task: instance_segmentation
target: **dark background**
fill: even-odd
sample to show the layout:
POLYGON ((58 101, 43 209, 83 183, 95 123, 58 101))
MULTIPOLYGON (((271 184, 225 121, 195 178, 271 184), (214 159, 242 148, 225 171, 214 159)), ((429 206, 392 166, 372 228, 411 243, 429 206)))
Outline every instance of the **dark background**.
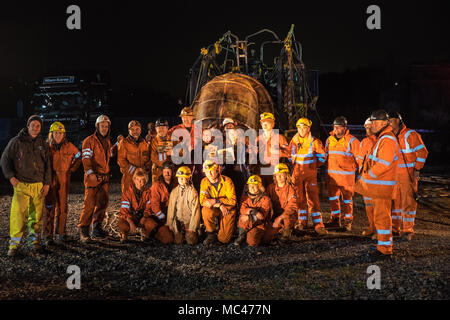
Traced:
POLYGON ((291 24, 295 24, 295 38, 303 44, 303 61, 309 69, 320 70, 318 111, 324 123, 330 123, 337 115, 346 115, 351 124, 362 124, 371 111, 379 107, 400 111, 409 127, 420 129, 431 129, 438 133, 433 138, 437 152, 448 152, 447 139, 450 103, 450 54, 448 36, 450 28, 450 20, 443 1, 412 2, 408 1, 320 1, 262 2, 225 1, 193 2, 159 1, 153 4, 136 1, 103 2, 67 1, 36 3, 16 2, 12 4, 3 4, 0 13, 0 96, 1 118, 17 118, 17 100, 25 96, 31 84, 45 73, 65 74, 67 70, 99 69, 111 72, 113 107, 118 115, 153 117, 164 115, 176 116, 180 109, 177 100, 184 99, 188 70, 200 53, 200 49, 216 41, 228 30, 242 38, 263 28, 272 29, 281 39, 286 36, 291 24), (75 3, 81 7, 81 30, 67 30, 66 25, 66 7, 75 3), (366 29, 367 7, 375 3, 381 7, 381 30, 366 29))

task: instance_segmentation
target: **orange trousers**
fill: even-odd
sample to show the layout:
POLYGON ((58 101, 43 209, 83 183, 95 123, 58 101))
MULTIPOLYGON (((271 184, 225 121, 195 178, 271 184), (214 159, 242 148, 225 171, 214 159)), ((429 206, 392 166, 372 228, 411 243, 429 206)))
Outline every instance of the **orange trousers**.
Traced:
POLYGON ((374 211, 372 198, 366 197, 364 195, 364 200, 366 213, 369 223, 369 230, 370 230, 374 233, 376 233, 376 230, 374 224, 374 211))
POLYGON ((372 200, 373 204, 374 220, 374 224, 377 234, 378 243, 377 244, 377 250, 384 254, 392 254, 393 250, 392 226, 391 211, 391 206, 392 200, 388 199, 380 199, 374 198, 372 200))
MULTIPOLYGON (((173 236, 169 228, 165 225, 160 225, 157 231, 154 236, 157 240, 164 244, 169 244, 173 242, 173 236)), ((147 218, 143 217, 137 224, 136 222, 136 227, 143 227, 145 237, 149 237, 154 229, 159 225, 153 218, 147 218)), ((129 222, 122 218, 119 218, 118 223, 118 227, 121 233, 128 234, 130 230, 129 222)))
POLYGON ((236 211, 234 208, 227 216, 223 216, 222 212, 217 208, 212 208, 202 207, 202 217, 206 228, 206 232, 214 232, 218 230, 217 238, 220 242, 225 243, 229 243, 233 235, 235 228, 236 211))
POLYGON ((393 202, 392 215, 393 231, 397 232, 401 231, 405 233, 414 233, 414 225, 417 208, 417 203, 414 198, 414 194, 417 190, 418 185, 417 180, 413 183, 405 179, 399 179, 397 186, 397 192, 393 202))
POLYGON ((340 219, 341 215, 341 210, 340 197, 342 197, 343 202, 342 209, 342 213, 344 220, 351 221, 353 220, 353 204, 354 186, 338 186, 334 184, 329 183, 327 187, 328 191, 330 207, 333 220, 334 219, 340 219))
POLYGON ((55 233, 61 235, 66 235, 66 225, 68 209, 67 201, 70 183, 70 173, 64 172, 58 172, 53 177, 51 187, 45 199, 45 204, 47 211, 44 228, 45 235, 51 236, 55 233))
POLYGON ((83 207, 81 214, 80 219, 78 226, 79 227, 89 226, 92 222, 95 225, 101 225, 103 221, 108 204, 109 200, 109 183, 103 183, 98 186, 93 188, 89 187, 85 187, 85 195, 83 207))
POLYGON ((317 176, 304 178, 298 175, 295 180, 295 185, 297 198, 298 212, 298 218, 300 223, 305 227, 307 226, 308 216, 308 211, 311 216, 315 228, 324 227, 320 207, 319 192, 319 188, 317 184, 317 176))

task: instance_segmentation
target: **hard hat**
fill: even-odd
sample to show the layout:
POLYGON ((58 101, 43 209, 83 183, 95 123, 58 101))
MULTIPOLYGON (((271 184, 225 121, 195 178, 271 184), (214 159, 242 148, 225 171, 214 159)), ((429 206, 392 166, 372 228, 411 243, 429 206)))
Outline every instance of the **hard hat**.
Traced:
POLYGON ((344 116, 340 116, 336 118, 335 118, 333 122, 333 125, 337 125, 347 127, 347 120, 344 116))
POLYGON ((155 127, 164 126, 168 126, 168 121, 166 119, 158 118, 160 119, 156 120, 155 125, 155 127))
POLYGON ((169 169, 173 170, 174 169, 174 165, 171 161, 167 160, 165 161, 164 161, 161 167, 162 167, 162 171, 164 169, 169 169))
POLYGON ((96 127, 99 123, 104 122, 105 122, 105 121, 109 123, 110 126, 111 124, 111 122, 108 116, 104 115, 100 115, 96 120, 95 126, 96 124, 96 127))
POLYGON ((49 133, 50 132, 66 132, 64 125, 60 122, 54 122, 50 127, 49 133))
POLYGON ((296 126, 296 127, 305 126, 311 127, 310 126, 312 125, 312 121, 306 118, 301 118, 297 121, 296 126))
POLYGON ((130 129, 132 127, 137 126, 141 127, 141 126, 140 122, 136 120, 131 120, 133 121, 130 121, 128 125, 128 129, 130 129))
POLYGON ((180 177, 189 178, 191 177, 191 170, 190 168, 186 166, 183 166, 179 168, 176 173, 176 177, 180 177))
POLYGON ((276 165, 274 170, 274 174, 283 173, 283 172, 288 173, 289 173, 289 169, 287 165, 283 163, 280 163, 276 165))
POLYGON ((247 184, 261 185, 262 183, 262 182, 261 178, 257 175, 253 175, 249 177, 247 181, 247 184))
POLYGON ((270 119, 274 121, 275 121, 275 118, 273 114, 268 112, 263 112, 265 113, 260 114, 260 121, 264 121, 265 120, 270 119))
POLYGON ((180 117, 185 116, 193 116, 193 109, 190 107, 184 107, 181 111, 180 115, 179 115, 180 117))
POLYGON ((372 124, 372 122, 370 118, 371 117, 367 118, 364 124, 364 126, 369 125, 367 124, 372 124))
POLYGON ((387 112, 385 110, 381 109, 380 109, 373 112, 372 113, 370 117, 371 122, 372 121, 379 120, 389 120, 389 116, 387 112))
POLYGON ((214 160, 207 159, 203 164, 203 171, 208 171, 215 170, 213 169, 217 168, 217 166, 216 162, 212 161, 214 160))
POLYGON ((399 112, 395 111, 390 111, 388 114, 390 119, 395 118, 399 119, 402 122, 403 121, 401 116, 399 112))
POLYGON ((231 124, 236 125, 233 119, 231 118, 225 118, 222 124, 224 127, 228 124, 231 124))

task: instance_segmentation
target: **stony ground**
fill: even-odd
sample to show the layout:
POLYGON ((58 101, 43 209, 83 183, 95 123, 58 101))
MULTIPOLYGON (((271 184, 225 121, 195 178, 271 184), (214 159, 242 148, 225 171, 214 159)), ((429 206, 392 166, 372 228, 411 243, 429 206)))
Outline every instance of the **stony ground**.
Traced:
MULTIPOLYGON (((147 243, 133 242, 123 245, 113 238, 89 244, 79 244, 76 225, 82 208, 83 190, 79 183, 74 183, 69 199, 69 219, 67 227, 72 240, 66 244, 48 248, 47 254, 33 256, 24 244, 19 255, 13 259, 6 256, 8 244, 10 197, 7 189, 0 198, 0 299, 216 299, 450 299, 450 198, 436 195, 422 199, 417 216, 416 235, 412 241, 408 242, 394 238, 394 260, 372 263, 367 254, 376 241, 359 236, 367 224, 361 197, 355 196, 355 218, 353 230, 349 232, 335 231, 324 237, 316 237, 313 232, 297 236, 288 244, 277 243, 250 249, 247 245, 237 248, 232 245, 198 246, 178 245, 165 246, 154 242, 147 243), (66 286, 68 265, 77 265, 81 271, 81 290, 69 290, 66 286), (381 290, 367 290, 368 266, 377 264, 381 271, 381 290)), ((117 209, 120 203, 120 187, 117 183, 112 186, 110 210, 117 209)), ((329 218, 329 205, 323 201, 324 219, 329 218)), ((433 186, 421 184, 431 190, 433 186)))

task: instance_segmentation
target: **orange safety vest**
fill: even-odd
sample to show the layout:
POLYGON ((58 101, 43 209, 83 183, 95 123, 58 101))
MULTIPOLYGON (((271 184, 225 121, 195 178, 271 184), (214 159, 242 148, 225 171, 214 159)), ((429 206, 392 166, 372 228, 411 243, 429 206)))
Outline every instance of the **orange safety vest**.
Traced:
POLYGON ((414 169, 417 170, 421 170, 425 163, 426 159, 428 155, 428 151, 423 142, 421 138, 420 134, 413 130, 409 129, 405 125, 397 135, 400 146, 401 153, 398 160, 398 175, 410 175, 412 178, 414 169))
POLYGON ((364 160, 364 157, 368 156, 369 153, 372 149, 377 140, 377 139, 374 135, 370 135, 362 139, 362 140, 359 147, 359 153, 357 157, 358 166, 361 168, 364 160))
POLYGON ((291 150, 291 156, 290 160, 300 169, 300 173, 307 175, 315 174, 318 167, 324 164, 326 160, 326 156, 324 148, 322 142, 314 137, 310 133, 307 138, 301 139, 300 135, 297 133, 290 142, 289 146, 289 150, 291 150))

